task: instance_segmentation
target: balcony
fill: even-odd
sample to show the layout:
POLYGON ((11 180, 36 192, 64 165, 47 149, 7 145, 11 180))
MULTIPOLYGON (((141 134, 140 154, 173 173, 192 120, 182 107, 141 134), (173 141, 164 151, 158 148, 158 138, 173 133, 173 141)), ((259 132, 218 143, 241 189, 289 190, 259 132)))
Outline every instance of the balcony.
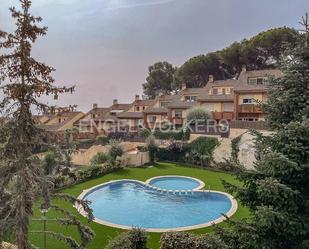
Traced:
POLYGON ((264 113, 257 105, 253 104, 243 104, 238 106, 238 113, 264 113))
POLYGON ((212 112, 212 118, 216 120, 221 120, 223 119, 228 120, 232 120, 234 117, 234 113, 232 112, 212 112))

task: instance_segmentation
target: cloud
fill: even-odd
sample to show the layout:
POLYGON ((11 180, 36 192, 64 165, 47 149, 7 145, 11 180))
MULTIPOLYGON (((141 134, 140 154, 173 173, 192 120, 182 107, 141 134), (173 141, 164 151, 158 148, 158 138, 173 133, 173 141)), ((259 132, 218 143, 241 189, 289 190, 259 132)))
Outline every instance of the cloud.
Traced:
MULTIPOLYGON (((140 7, 146 6, 159 5, 166 4, 177 1, 178 0, 96 0, 91 3, 91 7, 100 8, 105 10, 109 10, 126 9, 140 7)), ((72 5, 83 6, 86 2, 82 0, 55 0, 51 1, 45 0, 38 0, 33 2, 34 7, 44 7, 48 5, 58 5, 67 6, 72 5)))

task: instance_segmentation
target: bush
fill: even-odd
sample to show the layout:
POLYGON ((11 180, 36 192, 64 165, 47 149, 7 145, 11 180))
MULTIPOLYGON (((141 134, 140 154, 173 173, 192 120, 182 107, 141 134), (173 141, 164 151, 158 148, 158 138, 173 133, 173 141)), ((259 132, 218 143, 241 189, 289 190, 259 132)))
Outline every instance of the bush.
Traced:
POLYGON ((105 154, 107 153, 102 152, 98 152, 91 160, 91 165, 97 165, 102 164, 108 162, 110 158, 109 155, 105 154))
POLYGON ((125 233, 119 234, 116 238, 109 242, 109 244, 104 248, 107 249, 147 249, 147 235, 143 230, 134 228, 133 229, 125 233))
POLYGON ((215 147, 219 145, 219 142, 217 138, 209 137, 199 137, 190 144, 190 150, 198 153, 202 155, 212 155, 213 151, 214 151, 215 147))
POLYGON ((123 154, 124 153, 120 143, 120 141, 115 140, 111 140, 109 143, 109 144, 111 147, 109 151, 109 153, 110 157, 114 160, 116 160, 117 157, 121 157, 123 154))
POLYGON ((69 172, 67 176, 63 175, 60 175, 54 178, 55 189, 60 188, 72 185, 73 184, 80 183, 86 181, 90 179, 96 178, 115 171, 121 168, 121 164, 116 161, 112 164, 110 163, 106 163, 102 165, 99 165, 73 171, 69 172))
POLYGON ((231 145, 232 150, 231 157, 233 162, 237 163, 239 162, 238 158, 238 154, 240 149, 239 150, 239 146, 242 136, 243 135, 241 135, 237 137, 233 139, 232 138, 231 145))
POLYGON ((99 136, 98 138, 97 136, 97 141, 102 145, 104 146, 108 144, 110 140, 110 138, 106 136, 99 136))
POLYGON ((189 234, 190 233, 178 232, 174 232, 170 233, 163 233, 160 239, 160 249, 190 249, 194 247, 193 235, 189 234))
POLYGON ((187 120, 188 124, 189 122, 193 124, 197 122, 195 121, 201 121, 198 123, 202 124, 206 124, 206 121, 211 118, 211 114, 205 109, 201 107, 195 107, 190 110, 187 116, 187 120))
POLYGON ((227 249, 228 247, 219 238, 212 235, 206 234, 208 235, 199 235, 197 236, 189 233, 179 232, 168 232, 170 233, 166 233, 162 234, 160 241, 160 249, 227 249))
POLYGON ((155 141, 154 135, 153 137, 152 135, 147 138, 147 148, 149 152, 150 162, 151 163, 153 163, 155 161, 156 155, 158 151, 158 147, 155 141))
POLYGON ((177 131, 162 131, 158 129, 157 128, 154 132, 154 135, 156 139, 169 140, 185 140, 183 141, 189 140, 190 136, 190 130, 188 129, 177 131))
POLYGON ((189 153, 186 154, 185 158, 187 162, 197 165, 204 166, 209 166, 213 158, 213 153, 215 148, 219 143, 217 138, 207 137, 199 137, 190 144, 190 149, 189 153))
POLYGON ((184 142, 174 142, 166 148, 158 148, 157 154, 157 158, 160 160, 167 161, 173 161, 175 162, 184 161, 184 158, 187 151, 188 153, 189 148, 188 144, 184 142))
POLYGON ((145 129, 141 129, 139 132, 139 136, 143 138, 147 138, 151 135, 151 131, 149 129, 143 128, 145 129))

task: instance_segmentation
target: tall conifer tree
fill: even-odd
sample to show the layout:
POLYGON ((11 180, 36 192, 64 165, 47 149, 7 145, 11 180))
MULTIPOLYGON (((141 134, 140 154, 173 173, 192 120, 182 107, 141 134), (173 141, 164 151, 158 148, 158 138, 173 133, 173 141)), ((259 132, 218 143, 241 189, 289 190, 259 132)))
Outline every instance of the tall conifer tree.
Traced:
MULTIPOLYGON (((0 102, 0 107, 1 115, 5 117, 7 121, 0 129, 0 234, 0 243, 5 235, 14 235, 16 244, 19 249, 27 249, 32 248, 28 238, 30 217, 33 213, 33 206, 35 199, 41 192, 43 184, 46 183, 41 162, 37 156, 33 153, 33 148, 43 143, 42 139, 45 135, 45 131, 38 127, 32 114, 32 110, 46 111, 50 108, 39 100, 41 96, 53 96, 57 99, 59 94, 68 92, 72 93, 74 89, 70 87, 58 87, 54 85, 54 80, 51 75, 54 70, 53 68, 33 58, 31 54, 32 46, 36 41, 38 37, 45 36, 47 32, 47 27, 40 27, 41 17, 32 16, 29 12, 31 1, 27 0, 20 0, 22 9, 10 8, 12 16, 15 19, 16 29, 13 33, 0 32, 0 88, 3 97, 0 102)), ((88 231, 88 237, 84 240, 89 242, 92 236, 91 231, 88 231)), ((85 248, 83 244, 78 248, 85 248)), ((44 191, 48 193, 46 186, 44 191)))

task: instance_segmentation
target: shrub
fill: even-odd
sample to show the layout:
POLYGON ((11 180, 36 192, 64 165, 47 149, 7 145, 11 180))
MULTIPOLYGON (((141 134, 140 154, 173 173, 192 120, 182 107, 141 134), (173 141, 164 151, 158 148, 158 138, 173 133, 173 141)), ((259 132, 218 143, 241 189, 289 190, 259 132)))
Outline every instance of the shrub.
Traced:
POLYGON ((123 154, 124 153, 120 143, 120 141, 116 140, 110 140, 109 144, 111 147, 109 151, 109 153, 110 157, 114 160, 116 160, 117 157, 121 157, 123 154))
POLYGON ((83 182, 93 178, 96 178, 101 176, 115 171, 121 168, 121 164, 116 161, 115 160, 113 164, 109 163, 106 163, 102 165, 99 165, 73 171, 70 171, 67 176, 63 175, 58 175, 54 180, 55 188, 60 188, 74 184, 83 182))
POLYGON ((190 130, 188 129, 186 129, 178 131, 162 131, 158 129, 157 128, 154 132, 154 135, 156 139, 169 140, 189 140, 190 136, 190 130))
POLYGON ((187 143, 183 142, 174 142, 166 148, 158 148, 157 154, 157 158, 160 160, 167 161, 175 161, 173 162, 183 161, 186 153, 188 151, 189 147, 187 143))
POLYGON ((139 136, 143 138, 147 138, 151 135, 151 131, 149 129, 143 128, 145 129, 141 129, 139 132, 139 136))
POLYGON ((147 235, 143 230, 134 228, 133 229, 125 233, 119 234, 116 238, 109 242, 109 244, 104 248, 107 249, 147 249, 147 235))
POLYGON ((152 135, 147 138, 147 148, 149 152, 150 162, 151 163, 153 163, 155 161, 156 155, 158 151, 158 147, 155 141, 154 135, 153 137, 152 135))
POLYGON ((228 247, 219 238, 212 235, 206 234, 208 235, 199 235, 197 236, 189 233, 179 232, 168 232, 170 233, 166 233, 162 234, 160 241, 160 249, 227 249, 228 247))
POLYGON ((190 249, 194 247, 193 235, 189 234, 190 233, 178 232, 173 232, 169 233, 163 233, 160 239, 160 249, 190 249))
POLYGON ((242 136, 242 135, 239 136, 231 140, 231 149, 232 147, 231 157, 233 162, 237 163, 239 162, 238 158, 238 154, 240 149, 239 150, 239 146, 242 136))
POLYGON ((99 136, 98 138, 97 136, 97 141, 102 145, 104 146, 108 144, 110 140, 110 138, 106 136, 99 136))
POLYGON ((199 137, 190 144, 190 149, 202 155, 211 155, 213 152, 215 148, 215 147, 219 145, 219 142, 217 138, 209 137, 199 137))
POLYGON ((103 152, 98 152, 91 160, 91 165, 97 165, 102 164, 108 162, 110 158, 109 155, 103 152))
POLYGON ((211 118, 211 114, 205 109, 201 107, 193 107, 189 112, 187 116, 187 122, 190 123, 196 123, 196 121, 201 121, 198 123, 205 124, 206 124, 206 121, 211 118))
POLYGON ((187 162, 197 165, 204 166, 209 166, 213 158, 213 153, 215 148, 219 143, 217 138, 207 137, 199 137, 190 144, 190 150, 186 155, 185 157, 187 162))

